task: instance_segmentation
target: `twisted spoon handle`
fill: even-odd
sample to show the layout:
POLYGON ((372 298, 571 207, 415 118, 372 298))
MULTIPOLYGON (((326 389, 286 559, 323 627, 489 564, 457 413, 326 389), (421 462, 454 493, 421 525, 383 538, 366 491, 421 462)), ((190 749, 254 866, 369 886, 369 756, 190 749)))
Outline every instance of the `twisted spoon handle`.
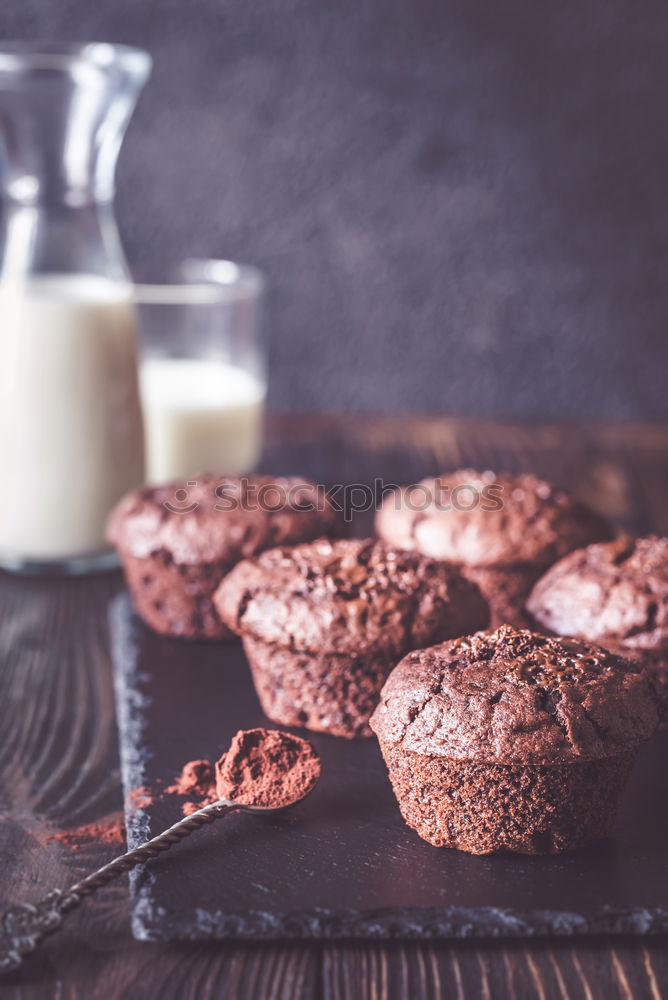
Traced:
POLYGON ((0 919, 0 974, 20 967, 24 956, 34 951, 43 939, 61 926, 63 917, 86 897, 138 865, 166 851, 196 830, 241 807, 237 804, 226 800, 220 800, 204 807, 176 823, 160 834, 136 848, 118 857, 65 890, 54 890, 36 904, 18 905, 7 910, 0 919))

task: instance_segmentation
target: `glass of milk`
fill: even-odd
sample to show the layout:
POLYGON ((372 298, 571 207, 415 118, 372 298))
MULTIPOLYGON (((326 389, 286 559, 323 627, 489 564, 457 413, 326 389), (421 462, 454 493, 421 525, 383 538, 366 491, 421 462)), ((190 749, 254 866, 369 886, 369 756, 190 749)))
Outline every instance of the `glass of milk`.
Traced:
POLYGON ((188 261, 180 270, 180 280, 170 284, 136 284, 134 295, 140 321, 140 389, 144 418, 147 482, 157 484, 177 479, 194 479, 202 472, 224 475, 241 475, 254 469, 260 459, 266 382, 265 352, 261 334, 260 313, 265 280, 257 269, 222 260, 188 261))
POLYGON ((111 566, 115 560, 105 541, 105 524, 111 508, 124 493, 142 483, 144 475, 143 426, 138 384, 136 311, 113 213, 115 163, 125 129, 151 66, 151 58, 142 50, 100 43, 41 47, 0 43, 0 378, 0 567, 33 572, 90 572, 111 566))

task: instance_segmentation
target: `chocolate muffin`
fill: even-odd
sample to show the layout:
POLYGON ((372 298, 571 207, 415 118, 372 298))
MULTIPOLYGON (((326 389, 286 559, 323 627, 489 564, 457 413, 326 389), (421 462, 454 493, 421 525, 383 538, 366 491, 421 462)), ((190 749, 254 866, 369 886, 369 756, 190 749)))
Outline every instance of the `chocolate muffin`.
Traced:
POLYGON ((454 567, 371 540, 320 540, 313 543, 268 550, 254 559, 242 562, 226 577, 213 598, 223 623, 242 636, 260 702, 266 715, 277 722, 346 737, 369 736, 368 719, 377 702, 381 686, 394 665, 408 650, 472 631, 487 621, 487 607, 477 588, 454 567))
POLYGON ((595 544, 571 553, 551 567, 535 586, 527 602, 527 610, 539 626, 554 634, 581 637, 595 642, 646 667, 654 679, 661 699, 664 722, 668 722, 668 538, 650 536, 637 539, 623 537, 609 543, 595 544))
POLYGON ((376 516, 376 533, 388 543, 461 565, 464 574, 477 583, 490 606, 490 623, 492 627, 505 623, 525 628, 529 623, 523 604, 533 584, 550 565, 573 549, 613 537, 609 525, 599 516, 565 492, 531 475, 512 475, 466 469, 430 479, 388 495, 376 516))
POLYGON ((428 842, 477 854, 508 851, 530 854, 554 853, 576 848, 608 834, 638 746, 651 735, 657 724, 656 699, 644 672, 599 647, 574 639, 557 639, 506 626, 407 654, 391 674, 371 719, 404 820, 428 842))
POLYGON ((213 604, 212 594, 225 575, 241 560, 273 546, 307 541, 321 536, 342 534, 343 516, 333 509, 322 488, 305 479, 264 477, 224 478, 203 475, 194 483, 175 483, 138 490, 123 498, 112 513, 107 530, 109 541, 117 548, 137 612, 148 625, 160 634, 195 639, 229 638, 232 634, 222 623, 213 604))

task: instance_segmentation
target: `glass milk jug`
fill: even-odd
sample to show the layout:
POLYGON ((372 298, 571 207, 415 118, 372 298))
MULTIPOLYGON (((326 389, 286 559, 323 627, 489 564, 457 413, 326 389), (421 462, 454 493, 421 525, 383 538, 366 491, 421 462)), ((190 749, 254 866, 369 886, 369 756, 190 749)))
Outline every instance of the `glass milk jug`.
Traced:
POLYGON ((137 373, 137 327, 130 285, 113 214, 115 163, 126 126, 151 66, 150 56, 139 50, 102 43, 45 50, 0 44, 0 157, 2 212, 0 271, 0 566, 13 570, 88 572, 114 564, 103 537, 106 518, 116 500, 143 481, 143 437, 137 373))

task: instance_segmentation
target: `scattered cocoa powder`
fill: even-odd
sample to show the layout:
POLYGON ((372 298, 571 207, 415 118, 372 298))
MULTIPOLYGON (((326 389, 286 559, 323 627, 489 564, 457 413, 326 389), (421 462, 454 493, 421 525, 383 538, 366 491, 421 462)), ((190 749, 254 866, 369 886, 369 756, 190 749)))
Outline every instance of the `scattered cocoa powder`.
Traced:
MULTIPOLYGON (((186 763, 172 783, 163 788, 152 789, 145 785, 132 790, 126 798, 127 807, 134 810, 146 808, 167 795, 192 799, 182 805, 183 814, 188 815, 210 802, 215 801, 215 781, 213 765, 209 760, 194 760, 186 763)), ((157 785, 163 784, 158 780, 157 785)))
MULTIPOLYGON (((320 760, 310 744, 304 739, 281 731, 255 729, 238 731, 227 750, 214 766, 209 760, 195 760, 187 762, 172 784, 164 788, 164 794, 181 796, 190 799, 182 805, 183 815, 189 815, 208 803, 224 798, 244 804, 272 808, 284 806, 300 798, 313 788, 320 775, 320 760)), ((56 841, 78 852, 88 841, 121 847, 125 844, 126 832, 122 816, 115 812, 99 821, 74 828, 56 831, 47 835, 44 842, 56 841)), ((144 808, 156 801, 156 793, 144 786, 132 790, 128 797, 129 806, 136 809, 144 808)))
MULTIPOLYGON (((189 798, 182 806, 182 813, 186 817, 206 805, 216 800, 214 768, 212 763, 207 760, 194 760, 186 763, 173 782, 164 789, 163 794, 189 798)), ((152 797, 151 802, 156 800, 152 797)))
POLYGON ((263 729, 239 730, 232 741, 229 749, 218 761, 215 768, 217 797, 229 799, 240 803, 268 808, 279 808, 299 799, 314 787, 320 775, 321 767, 319 758, 309 743, 303 739, 285 732, 263 729))
POLYGON ((141 786, 132 790, 127 797, 126 806, 135 810, 145 808, 150 805, 155 801, 155 794, 146 786, 141 786))
POLYGON ((80 850, 85 843, 95 841, 112 846, 124 846, 126 837, 126 830, 122 817, 118 814, 113 814, 100 821, 73 828, 56 831, 46 836, 45 843, 56 841, 65 845, 76 851, 80 850))
POLYGON ((199 798, 205 798, 214 791, 215 779, 213 766, 209 760, 194 760, 186 763, 174 783, 165 789, 166 794, 174 794, 199 798))

